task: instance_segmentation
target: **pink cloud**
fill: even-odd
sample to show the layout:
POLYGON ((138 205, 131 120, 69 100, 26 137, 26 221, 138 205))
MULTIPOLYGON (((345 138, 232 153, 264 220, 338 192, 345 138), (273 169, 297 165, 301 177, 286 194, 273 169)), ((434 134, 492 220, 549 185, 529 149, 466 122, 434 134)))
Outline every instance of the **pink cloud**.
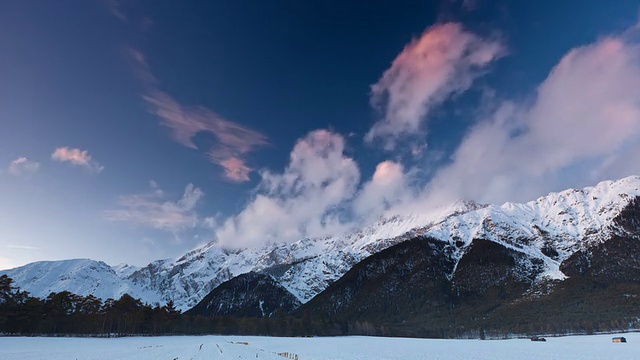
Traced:
POLYGON ((365 136, 365 141, 370 142, 378 138, 384 140, 386 149, 393 149, 400 136, 416 132, 430 110, 441 103, 453 94, 467 90, 478 76, 482 74, 482 69, 504 54, 504 48, 499 41, 483 39, 462 29, 462 25, 455 23, 446 23, 427 28, 419 38, 412 40, 394 60, 390 68, 386 70, 376 84, 371 86, 371 104, 383 111, 383 118, 375 124, 365 136))
POLYGON ((402 165, 391 161, 383 161, 376 166, 376 169, 372 177, 373 182, 386 185, 396 182, 400 178, 402 177, 403 173, 402 169, 402 165))
POLYGON ((60 161, 65 161, 70 162, 75 165, 87 165, 91 159, 91 157, 85 149, 85 151, 75 148, 61 147, 56 149, 52 155, 52 159, 60 161))
POLYGON ((369 221, 373 221, 378 217, 385 214, 388 210, 398 204, 414 200, 413 191, 409 185, 407 179, 407 175, 404 171, 403 166, 399 163, 387 160, 378 164, 371 180, 363 184, 361 189, 352 204, 353 211, 359 216, 369 221))
POLYGON ((136 65, 136 72, 147 88, 143 98, 150 106, 150 111, 161 119, 161 124, 171 130, 174 140, 190 149, 199 149, 193 141, 196 134, 205 133, 213 135, 217 143, 209 149, 207 153, 211 162, 223 168, 226 179, 236 182, 242 182, 249 181, 249 173, 254 170, 246 164, 245 156, 257 148, 268 144, 266 136, 261 133, 225 119, 208 108, 200 106, 188 107, 181 104, 168 94, 158 88, 158 82, 151 72, 143 53, 135 49, 129 49, 129 53, 136 65))
POLYGON ((91 171, 100 172, 105 168, 99 164, 99 163, 92 159, 91 155, 89 155, 88 151, 75 148, 63 147, 59 147, 52 153, 51 158, 56 161, 64 162, 68 162, 72 164, 77 166, 81 166, 91 171))
POLYGON ((230 157, 220 161, 220 165, 224 168, 225 172, 225 176, 229 179, 238 182, 250 181, 248 175, 252 169, 248 167, 242 159, 237 158, 233 157, 230 157))

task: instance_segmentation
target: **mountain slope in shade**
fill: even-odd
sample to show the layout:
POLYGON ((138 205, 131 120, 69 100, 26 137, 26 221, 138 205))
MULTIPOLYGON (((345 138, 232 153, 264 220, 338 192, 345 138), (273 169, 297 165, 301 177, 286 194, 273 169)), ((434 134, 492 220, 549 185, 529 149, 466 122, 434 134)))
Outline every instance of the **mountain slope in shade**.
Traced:
MULTIPOLYGON (((640 195, 640 177, 634 176, 616 181, 605 181, 593 187, 550 194, 525 204, 481 205, 471 202, 459 202, 448 208, 440 208, 428 213, 402 216, 381 220, 371 226, 349 234, 318 239, 303 239, 291 244, 269 244, 259 248, 233 250, 220 248, 216 243, 211 243, 190 252, 176 260, 159 260, 133 272, 117 270, 123 278, 118 286, 114 285, 101 293, 114 298, 116 292, 125 289, 133 296, 150 303, 173 300, 179 309, 185 310, 194 306, 220 284, 244 273, 261 271, 269 275, 304 304, 345 274, 357 263, 376 253, 407 240, 419 237, 439 240, 450 246, 450 260, 454 266, 446 276, 453 278, 465 252, 475 240, 486 240, 522 256, 535 270, 533 281, 566 279, 560 265, 575 254, 585 250, 624 230, 615 224, 614 220, 635 197, 640 195)), ((16 285, 27 289, 31 281, 38 281, 33 277, 16 278, 16 285)), ((52 287, 62 289, 66 283, 57 281, 56 275, 52 277, 52 287)), ((103 268, 106 277, 118 283, 118 276, 108 275, 113 269, 103 268)), ((78 289, 84 291, 97 291, 88 285, 78 289)), ((53 267, 52 272, 60 271, 53 267)))
POLYGON ((219 285, 195 306, 186 313, 190 315, 217 316, 256 317, 270 317, 278 311, 289 313, 301 305, 300 301, 267 274, 250 272, 236 277, 219 285))

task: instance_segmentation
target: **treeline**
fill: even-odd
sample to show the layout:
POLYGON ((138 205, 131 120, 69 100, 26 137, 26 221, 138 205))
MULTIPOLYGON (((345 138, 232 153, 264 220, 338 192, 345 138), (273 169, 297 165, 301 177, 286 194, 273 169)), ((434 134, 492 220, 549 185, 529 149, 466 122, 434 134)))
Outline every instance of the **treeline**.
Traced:
POLYGON ((171 302, 163 306, 146 304, 126 294, 118 299, 108 299, 104 301, 91 295, 84 297, 65 291, 51 294, 44 299, 36 298, 15 287, 11 278, 4 275, 0 277, 0 335, 67 335, 74 334, 100 336, 152 335, 181 334, 189 335, 204 334, 288 336, 329 336, 352 335, 420 337, 441 338, 498 338, 542 334, 589 334, 601 332, 617 332, 640 328, 640 321, 637 316, 637 300, 630 297, 611 301, 616 291, 601 290, 595 298, 570 296, 561 291, 542 302, 515 303, 496 310, 490 317, 487 310, 484 306, 453 306, 448 309, 438 309, 437 315, 429 314, 408 316, 402 321, 384 318, 372 319, 354 319, 326 318, 322 314, 296 310, 292 315, 280 314, 270 318, 240 318, 231 316, 206 317, 201 315, 191 316, 179 312, 171 302))
POLYGON ((91 295, 85 297, 73 294, 67 291, 52 293, 44 299, 32 297, 28 293, 13 286, 13 280, 3 274, 0 278, 0 333, 13 334, 112 334, 120 335, 133 334, 165 334, 179 331, 181 320, 180 312, 176 310, 171 302, 164 306, 157 305, 151 306, 126 294, 118 299, 108 299, 104 301, 91 295))
POLYGON ((215 317, 193 316, 186 315, 175 309, 171 301, 165 306, 145 304, 126 294, 119 299, 108 299, 104 301, 91 295, 85 297, 73 294, 67 291, 52 293, 44 299, 33 297, 13 285, 13 280, 4 274, 0 278, 0 334, 19 335, 69 335, 74 334, 102 336, 151 335, 176 334, 224 334, 247 335, 290 336, 359 334, 364 335, 384 335, 383 330, 365 322, 357 322, 340 324, 319 319, 311 319, 308 314, 298 317, 282 315, 269 318, 241 318, 230 316, 215 317))

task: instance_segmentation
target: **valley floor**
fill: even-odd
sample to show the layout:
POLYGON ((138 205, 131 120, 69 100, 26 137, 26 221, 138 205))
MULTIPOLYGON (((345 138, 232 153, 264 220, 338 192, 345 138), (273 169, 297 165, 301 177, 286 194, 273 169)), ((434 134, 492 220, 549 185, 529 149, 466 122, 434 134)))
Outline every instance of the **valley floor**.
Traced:
POLYGON ((499 340, 454 340, 360 337, 282 338, 246 336, 183 336, 161 337, 133 337, 109 339, 91 338, 0 337, 0 360, 33 360, 37 359, 64 360, 72 359, 87 360, 138 359, 142 360, 161 359, 173 360, 222 359, 285 359, 279 353, 297 354, 299 360, 325 359, 345 360, 364 359, 446 359, 450 360, 467 359, 633 359, 640 353, 640 333, 621 334, 627 338, 628 343, 611 343, 612 335, 575 336, 548 338, 546 342, 532 342, 527 339, 499 340))

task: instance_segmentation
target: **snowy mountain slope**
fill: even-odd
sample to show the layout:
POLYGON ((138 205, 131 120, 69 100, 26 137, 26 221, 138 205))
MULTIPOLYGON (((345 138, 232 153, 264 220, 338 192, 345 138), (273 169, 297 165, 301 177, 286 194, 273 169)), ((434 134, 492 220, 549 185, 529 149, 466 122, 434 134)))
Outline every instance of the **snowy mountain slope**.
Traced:
MULTIPOLYGON (((210 243, 194 250, 175 260, 159 260, 135 271, 125 267, 117 267, 117 271, 105 265, 94 266, 99 275, 82 274, 76 269, 77 279, 87 279, 89 284, 80 285, 64 280, 62 275, 48 275, 49 289, 73 290, 65 286, 75 286, 75 292, 82 295, 92 294, 111 298, 124 291, 149 303, 173 300, 179 309, 184 310, 191 308, 220 284, 236 276, 250 271, 265 272, 275 279, 303 303, 309 300, 343 275, 355 264, 371 255, 403 241, 420 236, 426 236, 456 245, 454 260, 459 260, 474 239, 488 240, 542 262, 543 268, 539 278, 563 279, 565 275, 559 270, 560 263, 576 252, 595 245, 621 230, 611 222, 635 197, 640 196, 640 177, 635 176, 615 181, 605 181, 593 187, 550 194, 525 204, 481 205, 471 202, 459 202, 447 208, 436 209, 429 213, 395 217, 379 221, 368 227, 350 234, 334 236, 321 239, 305 239, 289 244, 267 244, 260 248, 233 250, 220 248, 216 243, 210 243), (101 280, 99 290, 93 277, 101 280)), ((38 276, 18 276, 15 284, 26 290, 43 288, 43 282, 38 280, 38 276)), ((63 267, 51 269, 52 274, 56 271, 67 271, 63 267)), ((9 270, 15 275, 18 269, 9 270)))
POLYGON ((151 303, 157 302, 161 299, 156 294, 146 292, 134 284, 118 276, 115 270, 103 262, 86 259, 73 259, 60 261, 44 261, 31 263, 24 266, 0 272, 12 278, 21 289, 28 292, 33 296, 45 298, 52 292, 68 291, 75 294, 86 295, 92 294, 97 297, 104 299, 111 298, 118 298, 125 293, 134 294, 151 303))
POLYGON ((417 233, 446 241, 462 241, 467 244, 474 239, 487 239, 544 261, 547 270, 541 276, 559 279, 565 278, 559 270, 559 264, 577 251, 584 249, 608 238, 617 231, 612 221, 636 196, 640 196, 640 177, 629 177, 618 181, 604 181, 595 186, 579 190, 570 189, 559 193, 552 193, 533 201, 523 204, 507 203, 501 206, 492 205, 476 211, 449 218, 440 223, 418 230, 417 233))
POLYGON ((112 266, 113 271, 114 270, 118 277, 123 278, 125 278, 129 276, 135 272, 140 269, 139 267, 123 263, 120 264, 115 266, 112 266))

